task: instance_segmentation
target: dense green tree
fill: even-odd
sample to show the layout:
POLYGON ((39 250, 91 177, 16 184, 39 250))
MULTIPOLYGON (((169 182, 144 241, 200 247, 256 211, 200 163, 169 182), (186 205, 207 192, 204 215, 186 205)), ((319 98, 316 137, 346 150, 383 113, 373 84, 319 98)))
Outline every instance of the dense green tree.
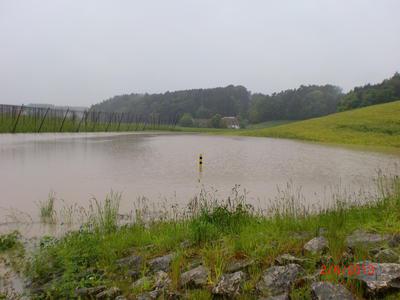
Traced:
POLYGON ((368 84, 362 87, 357 87, 352 90, 343 97, 340 102, 338 106, 338 110, 340 111, 372 105, 395 101, 400 99, 400 73, 395 73, 393 77, 385 80, 379 84, 372 85, 368 84))
POLYGON ((255 123, 274 120, 293 120, 306 119, 329 114, 335 112, 342 93, 340 88, 330 85, 320 86, 313 85, 309 86, 301 86, 297 89, 283 91, 279 93, 275 93, 271 95, 253 94, 251 100, 251 104, 248 115, 251 122, 255 123))
POLYGON ((223 127, 222 124, 223 126, 222 122, 222 118, 220 114, 215 114, 211 119, 211 126, 214 128, 219 128, 223 127))
POLYGON ((193 127, 193 120, 192 116, 188 113, 184 113, 180 119, 179 121, 179 125, 185 127, 193 127))
POLYGON ((216 121, 218 117, 235 116, 253 123, 277 120, 301 120, 326 115, 340 110, 344 110, 392 101, 400 99, 400 74, 396 73, 393 77, 379 84, 373 85, 369 84, 362 87, 356 87, 344 96, 339 87, 331 85, 320 86, 316 85, 302 86, 296 89, 290 89, 268 95, 259 93, 251 94, 244 86, 230 86, 208 89, 198 89, 168 92, 161 94, 133 94, 116 96, 93 106, 91 109, 108 112, 129 112, 139 116, 140 120, 150 122, 155 114, 162 122, 173 122, 180 120, 179 124, 187 124, 191 125, 189 119, 196 124, 204 123, 204 119, 213 119, 209 125, 213 127, 218 127, 222 125, 216 121), (192 116, 197 119, 195 123, 192 116))
POLYGON ((248 90, 241 86, 235 86, 231 85, 223 88, 201 89, 187 90, 172 92, 167 92, 163 94, 135 94, 116 96, 91 107, 94 110, 113 112, 130 112, 147 117, 151 113, 158 113, 165 119, 173 119, 177 117, 181 117, 184 113, 189 113, 197 118, 205 118, 207 119, 216 114, 223 116, 229 116, 246 115, 250 102, 250 94, 248 90))

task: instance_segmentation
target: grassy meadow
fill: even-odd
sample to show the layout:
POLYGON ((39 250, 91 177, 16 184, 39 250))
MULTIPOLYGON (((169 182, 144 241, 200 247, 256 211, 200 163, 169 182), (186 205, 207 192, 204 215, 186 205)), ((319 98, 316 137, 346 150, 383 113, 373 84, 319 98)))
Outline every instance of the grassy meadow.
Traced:
POLYGON ((370 106, 365 108, 351 110, 346 112, 336 113, 328 116, 306 120, 269 128, 242 130, 232 133, 240 135, 265 137, 288 138, 327 143, 364 145, 382 147, 389 147, 400 148, 400 101, 390 103, 370 106))

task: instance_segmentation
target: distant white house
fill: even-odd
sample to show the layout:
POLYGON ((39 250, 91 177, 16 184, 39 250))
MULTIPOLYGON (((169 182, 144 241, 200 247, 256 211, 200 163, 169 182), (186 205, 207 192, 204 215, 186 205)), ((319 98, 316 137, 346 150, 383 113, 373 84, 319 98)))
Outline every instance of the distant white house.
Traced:
POLYGON ((223 117, 221 120, 225 125, 227 128, 234 129, 240 129, 240 126, 239 121, 237 117, 223 117))

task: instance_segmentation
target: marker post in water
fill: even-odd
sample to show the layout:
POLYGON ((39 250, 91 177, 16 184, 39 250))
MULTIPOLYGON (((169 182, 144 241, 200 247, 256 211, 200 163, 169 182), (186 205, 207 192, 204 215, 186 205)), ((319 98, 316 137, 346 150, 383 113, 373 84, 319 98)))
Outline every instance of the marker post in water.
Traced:
POLYGON ((203 156, 201 153, 199 156, 198 166, 199 168, 199 173, 198 182, 201 182, 202 173, 203 165, 203 156))
POLYGON ((199 172, 202 172, 203 160, 203 156, 201 153, 199 156, 199 172))

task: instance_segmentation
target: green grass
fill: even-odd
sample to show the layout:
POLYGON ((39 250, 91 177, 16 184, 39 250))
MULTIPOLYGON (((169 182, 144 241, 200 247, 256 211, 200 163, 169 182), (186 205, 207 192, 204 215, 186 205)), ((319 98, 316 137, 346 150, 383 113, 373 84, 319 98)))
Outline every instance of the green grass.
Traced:
POLYGON ((0 253, 4 252, 8 250, 12 249, 18 245, 20 234, 16 231, 13 232, 8 234, 0 235, 0 253))
POLYGON ((56 216, 55 203, 55 195, 52 191, 46 200, 43 201, 39 201, 38 206, 39 204, 40 214, 40 220, 44 223, 54 223, 55 221, 56 216))
POLYGON ((400 146, 400 101, 390 103, 371 106, 364 108, 338 113, 327 116, 304 121, 296 122, 271 128, 237 131, 238 135, 284 138, 288 138, 327 143, 365 145, 383 147, 381 146, 399 148, 400 146))
POLYGON ((83 122, 79 125, 81 121, 80 119, 74 119, 68 118, 63 122, 63 118, 49 117, 46 118, 41 127, 41 119, 30 116, 21 115, 19 119, 16 128, 15 125, 16 119, 9 116, 0 116, 0 133, 11 133, 15 127, 15 134, 16 133, 35 133, 39 131, 42 132, 77 132, 79 128, 79 132, 118 132, 152 130, 174 130, 174 126, 166 124, 138 123, 124 123, 118 124, 118 122, 90 122, 92 121, 83 122))
POLYGON ((275 121, 271 121, 263 122, 255 124, 249 124, 246 129, 260 129, 273 127, 286 124, 292 123, 295 121, 289 120, 279 120, 275 121))
MULTIPOLYGON (((247 204, 244 195, 222 200, 197 199, 190 207, 190 213, 185 213, 184 217, 171 220, 154 220, 149 223, 137 222, 123 227, 109 226, 117 217, 115 213, 117 208, 118 198, 113 198, 99 206, 102 216, 108 215, 108 221, 98 223, 96 230, 84 229, 79 232, 73 232, 58 240, 49 238, 42 241, 41 247, 28 262, 26 273, 33 282, 33 286, 43 287, 44 291, 35 296, 39 299, 55 299, 73 297, 74 290, 78 287, 88 287, 102 284, 121 287, 125 295, 133 296, 140 292, 151 288, 150 281, 144 289, 136 290, 130 288, 132 281, 127 274, 127 270, 118 268, 115 261, 133 253, 141 255, 146 260, 169 253, 176 253, 170 273, 173 287, 189 297, 197 297, 201 299, 210 299, 210 289, 218 280, 223 273, 228 263, 236 258, 250 258, 256 262, 249 270, 249 278, 244 285, 242 293, 243 299, 254 299, 254 288, 263 270, 269 267, 278 255, 285 253, 307 258, 308 262, 305 266, 308 275, 320 269, 316 266, 321 256, 302 253, 302 248, 305 242, 318 234, 320 228, 324 228, 330 245, 328 255, 332 256, 333 264, 339 264, 343 253, 347 249, 345 241, 347 235, 356 229, 363 229, 380 233, 398 233, 400 226, 400 182, 396 179, 390 180, 383 178, 381 184, 382 197, 370 203, 362 205, 350 205, 339 201, 333 208, 315 213, 308 211, 298 212, 290 203, 283 209, 277 209, 268 217, 262 215, 247 204), (197 260, 209 269, 209 286, 203 290, 181 291, 178 286, 180 274, 185 271, 197 260), (180 247, 183 241, 190 241, 188 249, 180 247)), ((345 282, 354 294, 360 295, 363 291, 350 280, 346 281, 339 276, 329 276, 325 280, 345 282)), ((308 299, 310 290, 306 287, 299 287, 292 291, 292 299, 308 299)), ((365 248, 355 248, 355 261, 360 260, 371 259, 365 248)), ((146 264, 142 265, 142 275, 147 272, 146 264)))

